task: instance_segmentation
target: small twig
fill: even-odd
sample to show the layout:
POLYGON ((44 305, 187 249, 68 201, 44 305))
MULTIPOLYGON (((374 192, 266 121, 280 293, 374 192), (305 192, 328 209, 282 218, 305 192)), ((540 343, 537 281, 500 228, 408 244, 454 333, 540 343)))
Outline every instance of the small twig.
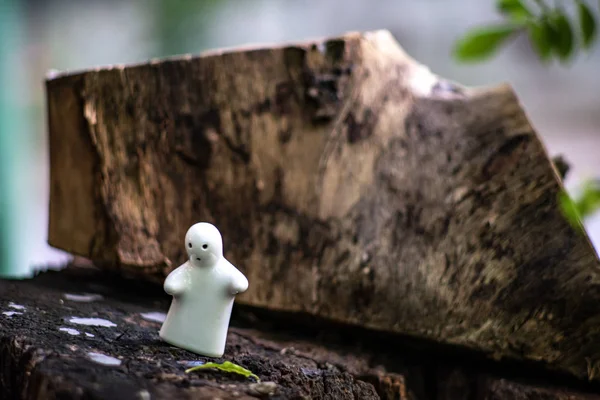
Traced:
POLYGON ((116 337, 115 341, 116 341, 120 340, 123 336, 127 334, 129 332, 126 330, 122 333, 117 337, 116 337))
POLYGON ((570 165, 562 155, 558 155, 554 157, 553 156, 552 161, 556 168, 562 180, 564 180, 566 177, 571 167, 570 165))

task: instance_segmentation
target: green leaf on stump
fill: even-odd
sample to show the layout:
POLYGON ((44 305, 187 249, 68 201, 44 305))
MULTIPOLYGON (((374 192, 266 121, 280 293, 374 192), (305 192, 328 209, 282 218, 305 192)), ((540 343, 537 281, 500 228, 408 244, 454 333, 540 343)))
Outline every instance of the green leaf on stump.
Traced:
POLYGON ((198 366, 188 369, 184 372, 188 373, 199 370, 206 369, 216 369, 225 372, 231 373, 235 373, 243 376, 247 378, 254 378, 258 382, 260 382, 260 378, 256 375, 250 371, 238 365, 228 361, 226 361, 220 364, 211 362, 198 366))

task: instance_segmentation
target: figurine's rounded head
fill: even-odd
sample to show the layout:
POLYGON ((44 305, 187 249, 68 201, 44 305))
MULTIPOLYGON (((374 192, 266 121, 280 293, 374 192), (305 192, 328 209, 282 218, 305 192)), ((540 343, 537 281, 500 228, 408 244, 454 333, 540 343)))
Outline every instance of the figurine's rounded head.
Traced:
POLYGON ((215 226, 209 223, 195 223, 187 232, 185 238, 185 245, 189 258, 191 264, 200 267, 210 267, 216 264, 223 256, 223 246, 221 234, 215 226))

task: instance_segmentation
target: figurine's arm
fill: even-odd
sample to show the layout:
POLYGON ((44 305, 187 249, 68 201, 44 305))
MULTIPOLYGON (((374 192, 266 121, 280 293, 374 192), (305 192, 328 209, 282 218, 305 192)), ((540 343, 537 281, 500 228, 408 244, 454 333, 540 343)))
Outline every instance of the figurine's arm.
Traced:
POLYGON ((186 269, 186 265, 184 264, 173 271, 168 275, 164 283, 164 289, 166 293, 172 296, 178 296, 182 294, 187 290, 189 282, 189 278, 186 269))
POLYGON ((244 292, 248 289, 249 283, 246 277, 236 268, 232 264, 231 268, 232 268, 231 282, 229 286, 230 294, 235 295, 244 292))

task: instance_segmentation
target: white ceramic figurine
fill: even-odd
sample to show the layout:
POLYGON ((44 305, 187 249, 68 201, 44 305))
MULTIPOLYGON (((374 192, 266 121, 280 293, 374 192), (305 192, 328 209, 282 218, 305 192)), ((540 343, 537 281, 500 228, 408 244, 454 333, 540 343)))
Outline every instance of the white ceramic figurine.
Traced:
POLYGON ((248 289, 248 279, 223 256, 223 246, 221 234, 214 225, 207 223, 197 223, 186 232, 185 245, 189 260, 169 274, 164 283, 164 290, 174 297, 171 306, 159 334, 162 339, 171 344, 191 351, 198 354, 211 357, 220 357, 224 354, 227 333, 235 295, 248 289))

